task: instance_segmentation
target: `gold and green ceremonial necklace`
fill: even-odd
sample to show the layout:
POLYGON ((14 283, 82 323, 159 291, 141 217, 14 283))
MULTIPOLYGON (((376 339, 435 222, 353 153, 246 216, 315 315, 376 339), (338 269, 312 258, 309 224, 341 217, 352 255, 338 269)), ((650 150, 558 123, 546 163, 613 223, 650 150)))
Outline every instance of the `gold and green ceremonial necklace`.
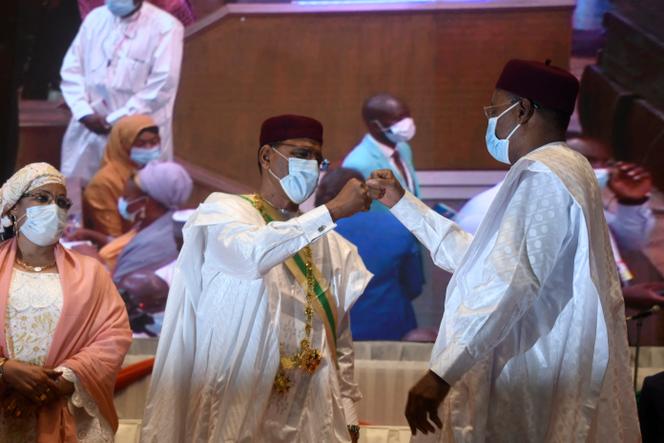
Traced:
MULTIPOLYGON (((311 247, 305 246, 300 252, 304 260, 306 284, 305 321, 304 336, 296 353, 287 355, 280 344, 280 364, 273 385, 276 392, 282 394, 287 393, 292 385, 292 380, 289 376, 289 372, 299 369, 308 374, 313 374, 319 366, 322 359, 322 353, 317 349, 311 346, 312 340, 314 309, 313 305, 317 295, 315 288, 316 284, 313 269, 311 247)), ((247 198, 260 213, 267 223, 277 219, 277 210, 271 206, 259 195, 255 194, 247 198)))

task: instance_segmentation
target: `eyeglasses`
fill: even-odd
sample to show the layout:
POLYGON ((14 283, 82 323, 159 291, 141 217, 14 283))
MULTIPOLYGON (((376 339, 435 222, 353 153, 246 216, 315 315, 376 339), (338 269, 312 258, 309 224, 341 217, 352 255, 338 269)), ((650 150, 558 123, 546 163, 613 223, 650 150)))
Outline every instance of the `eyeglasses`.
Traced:
POLYGON ((272 148, 276 150, 279 147, 285 146, 287 147, 294 148, 290 153, 290 157, 291 157, 309 160, 316 160, 319 165, 319 169, 326 172, 329 167, 330 162, 319 153, 306 146, 301 146, 284 143, 280 143, 272 146, 272 148))
POLYGON ((60 208, 65 210, 69 210, 72 205, 72 201, 66 197, 62 196, 63 195, 55 196, 47 191, 39 191, 35 192, 22 194, 21 198, 29 197, 41 205, 50 204, 54 202, 60 208))

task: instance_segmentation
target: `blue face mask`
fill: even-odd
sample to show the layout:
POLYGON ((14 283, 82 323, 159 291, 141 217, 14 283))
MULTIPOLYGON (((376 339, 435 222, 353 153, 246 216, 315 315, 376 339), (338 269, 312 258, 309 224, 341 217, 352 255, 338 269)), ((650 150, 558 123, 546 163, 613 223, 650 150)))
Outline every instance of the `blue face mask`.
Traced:
POLYGON ((112 14, 118 17, 124 17, 130 14, 138 7, 134 4, 134 0, 106 0, 106 5, 112 14))
POLYGON ((144 207, 134 212, 129 212, 128 206, 133 203, 144 197, 140 197, 137 199, 131 201, 127 201, 123 196, 118 199, 118 211, 122 218, 127 221, 131 223, 135 222, 138 214, 142 212, 144 213, 145 208, 144 207))
POLYGON ((514 108, 520 102, 516 102, 496 117, 489 118, 485 139, 487 148, 492 157, 498 161, 509 165, 511 163, 509 159, 509 139, 519 127, 518 123, 505 139, 500 139, 496 136, 495 131, 498 119, 514 108))
POLYGON ((158 160, 161 154, 161 149, 159 145, 152 148, 142 148, 132 147, 130 151, 130 156, 131 160, 137 164, 141 165, 145 165, 154 160, 158 160))
POLYGON ((27 208, 25 215, 26 220, 20 227, 20 232, 29 240, 33 243, 40 246, 48 246, 57 243, 62 235, 66 224, 67 211, 58 207, 55 203, 42 206, 35 206, 27 208))
POLYGON ((277 150, 273 148, 277 154, 288 161, 288 169, 289 173, 280 179, 271 169, 269 172, 273 177, 279 181, 282 188, 287 196, 293 203, 300 204, 309 198, 315 190, 318 182, 320 168, 317 161, 290 157, 287 157, 277 150))

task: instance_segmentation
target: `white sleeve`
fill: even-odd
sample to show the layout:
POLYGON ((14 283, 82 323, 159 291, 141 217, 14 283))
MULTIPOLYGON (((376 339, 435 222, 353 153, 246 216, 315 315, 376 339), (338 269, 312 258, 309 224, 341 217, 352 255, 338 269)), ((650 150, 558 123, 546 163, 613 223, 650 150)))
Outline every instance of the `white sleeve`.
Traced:
POLYGON ((572 223, 572 199, 555 176, 551 173, 529 173, 518 187, 509 202, 499 226, 495 243, 485 254, 479 256, 470 269, 464 269, 463 284, 455 285, 447 296, 448 301, 429 367, 449 384, 455 383, 479 360, 503 340, 539 295, 540 289, 556 264, 572 223), (539 191, 546 198, 533 198, 539 191))
POLYGON ((263 225, 258 225, 242 218, 241 209, 234 211, 232 207, 225 211, 223 222, 208 226, 208 242, 207 249, 214 260, 214 265, 219 267, 222 272, 242 278, 255 279, 260 278, 276 265, 280 264, 306 246, 336 227, 327 208, 323 205, 287 221, 276 221, 263 225))
POLYGON ((128 100, 126 104, 108 115, 105 119, 112 125, 126 115, 145 114, 151 114, 169 104, 172 97, 176 94, 179 81, 183 48, 183 28, 178 22, 170 31, 164 34, 154 53, 153 60, 149 76, 144 87, 128 100))
POLYGON ((61 77, 61 90, 64 98, 71 111, 74 118, 78 120, 87 115, 94 114, 94 111, 88 101, 85 85, 83 62, 83 49, 80 41, 85 38, 86 30, 86 21, 84 21, 68 50, 64 58, 60 73, 61 77))
POLYGON ((620 248, 626 250, 639 250, 646 246, 653 228, 654 228, 655 222, 649 202, 638 205, 625 205, 618 203, 615 212, 610 212, 605 210, 605 217, 613 235, 620 248))
POLYGON ((77 432, 81 435, 87 436, 86 441, 91 441, 109 443, 114 442, 114 432, 102 415, 96 403, 86 390, 78 378, 74 371, 66 367, 62 366, 55 369, 62 372, 62 377, 74 385, 74 392, 69 399, 68 406, 69 411, 76 421, 77 432))
POLYGON ((359 424, 359 417, 358 413, 359 407, 359 402, 362 397, 358 384, 355 382, 354 369, 354 360, 353 341, 350 326, 349 314, 342 319, 340 326, 339 335, 337 341, 337 353, 340 388, 342 399, 342 404, 344 411, 347 425, 355 425, 359 424))
POLYGON ((435 264, 452 273, 458 266, 473 238, 471 234, 464 231, 456 224, 450 220, 440 215, 427 206, 407 190, 400 201, 392 207, 391 211, 402 224, 415 235, 422 244, 428 249, 435 264))

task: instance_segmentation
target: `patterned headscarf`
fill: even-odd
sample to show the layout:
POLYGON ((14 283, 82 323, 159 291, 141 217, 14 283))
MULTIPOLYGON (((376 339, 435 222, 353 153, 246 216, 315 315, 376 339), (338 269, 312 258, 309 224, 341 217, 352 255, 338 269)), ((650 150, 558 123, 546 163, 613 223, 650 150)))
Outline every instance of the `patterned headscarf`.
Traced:
POLYGON ((44 162, 28 164, 18 171, 4 183, 0 189, 0 213, 3 217, 2 225, 5 227, 6 222, 4 218, 9 210, 14 207, 24 194, 44 185, 49 184, 60 184, 65 186, 65 178, 59 171, 49 164, 44 162))

